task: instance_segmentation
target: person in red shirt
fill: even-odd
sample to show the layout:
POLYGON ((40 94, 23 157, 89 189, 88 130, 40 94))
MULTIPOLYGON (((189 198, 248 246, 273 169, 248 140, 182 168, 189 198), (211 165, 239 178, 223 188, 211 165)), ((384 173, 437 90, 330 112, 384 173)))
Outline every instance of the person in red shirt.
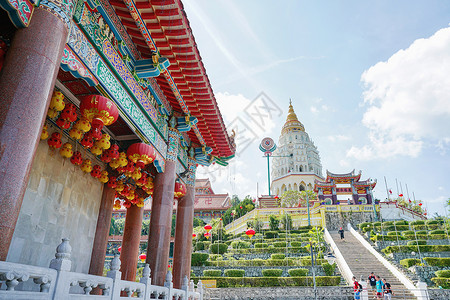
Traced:
POLYGON ((353 282, 354 292, 354 299, 359 300, 361 296, 362 289, 361 286, 356 279, 356 278, 354 275, 352 278, 353 282))

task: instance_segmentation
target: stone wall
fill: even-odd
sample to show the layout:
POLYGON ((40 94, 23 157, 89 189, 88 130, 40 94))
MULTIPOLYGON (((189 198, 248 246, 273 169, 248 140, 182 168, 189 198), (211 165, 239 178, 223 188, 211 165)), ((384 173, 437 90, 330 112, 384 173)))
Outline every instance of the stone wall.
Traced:
MULTIPOLYGON (((283 269, 282 277, 289 277, 288 270, 291 269, 302 268, 309 269, 308 276, 312 276, 312 266, 300 266, 302 267, 294 266, 269 266, 239 267, 235 267, 231 266, 227 267, 220 267, 210 266, 208 267, 192 266, 191 269, 194 272, 195 276, 199 277, 203 276, 203 270, 213 269, 222 271, 222 276, 224 276, 224 270, 231 269, 241 269, 245 270, 245 277, 263 277, 262 270, 267 269, 283 269)), ((325 274, 322 266, 316 266, 315 268, 316 276, 325 276, 325 274)), ((335 271, 338 271, 337 267, 335 271)))
POLYGON ((374 218, 373 212, 329 212, 327 211, 325 215, 326 223, 326 227, 329 231, 338 230, 341 226, 345 231, 349 222, 356 228, 360 223, 365 222, 371 222, 375 221, 374 218))
MULTIPOLYGON (((263 288, 225 288, 227 289, 209 288, 205 289, 205 294, 204 299, 231 299, 235 300, 246 299, 246 300, 250 299, 257 300, 262 299, 269 300, 267 299, 280 300, 294 299, 301 300, 310 300, 314 299, 314 289, 310 287, 265 287, 263 288)), ((353 287, 343 287, 340 286, 336 287, 317 287, 317 300, 328 300, 332 299, 341 300, 353 299, 353 287)), ((447 298, 438 298, 441 299, 449 299, 447 298)))
POLYGON ((413 266, 409 268, 410 271, 416 274, 419 279, 426 282, 428 286, 433 286, 436 284, 430 280, 432 279, 430 278, 436 277, 435 272, 439 270, 449 270, 450 268, 450 267, 446 267, 426 266, 413 266))
POLYGON ((437 300, 450 299, 450 290, 448 289, 428 289, 428 294, 430 298, 430 300, 437 300))
POLYGON ((63 159, 58 152, 50 150, 46 141, 40 141, 30 174, 30 177, 8 255, 7 261, 44 267, 48 267, 50 261, 54 256, 56 247, 60 244, 63 237, 69 237, 72 248, 72 271, 88 273, 89 266, 103 186, 98 180, 85 173, 78 167, 72 165, 68 159, 63 159))

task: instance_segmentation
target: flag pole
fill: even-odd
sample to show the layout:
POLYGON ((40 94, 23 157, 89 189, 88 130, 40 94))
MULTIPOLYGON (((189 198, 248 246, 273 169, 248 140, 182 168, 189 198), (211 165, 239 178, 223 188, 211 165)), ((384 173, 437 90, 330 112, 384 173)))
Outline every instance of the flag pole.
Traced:
POLYGON ((398 196, 400 194, 399 191, 397 178, 394 180, 396 180, 397 194, 398 196))
POLYGON ((387 198, 390 203, 390 198, 387 184, 386 177, 384 175, 385 186, 386 188, 387 198))
POLYGON ((409 200, 410 198, 408 188, 406 182, 405 184, 406 188, 408 197, 409 200))

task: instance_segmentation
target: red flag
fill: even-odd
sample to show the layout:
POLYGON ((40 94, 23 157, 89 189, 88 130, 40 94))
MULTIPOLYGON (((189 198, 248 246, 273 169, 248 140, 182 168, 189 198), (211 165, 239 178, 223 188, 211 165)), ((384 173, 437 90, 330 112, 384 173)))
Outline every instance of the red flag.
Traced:
POLYGON ((389 193, 392 194, 392 190, 390 188, 389 193))
POLYGON ((412 202, 409 198, 409 202, 411 203, 412 202))
POLYGON ((399 197, 403 197, 403 194, 399 194, 399 197))

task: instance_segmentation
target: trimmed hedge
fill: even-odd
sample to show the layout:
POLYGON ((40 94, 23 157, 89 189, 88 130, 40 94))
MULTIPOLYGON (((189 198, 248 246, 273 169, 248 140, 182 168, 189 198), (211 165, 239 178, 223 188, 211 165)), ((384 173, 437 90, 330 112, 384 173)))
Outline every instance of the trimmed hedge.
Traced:
POLYGON ((246 270, 236 269, 228 269, 224 270, 224 276, 229 277, 244 277, 245 271, 246 270))
POLYGON ((404 235, 414 235, 414 231, 412 230, 405 230, 407 231, 403 231, 402 234, 402 235, 406 236, 404 235))
MULTIPOLYGON (((234 249, 227 251, 230 253, 248 254, 253 253, 278 253, 280 252, 280 248, 270 247, 266 248, 259 248, 239 249, 234 249)), ((309 253, 308 249, 305 247, 290 247, 286 249, 288 249, 288 253, 309 253)))
POLYGON ((419 248, 421 253, 422 252, 437 252, 450 251, 450 245, 418 245, 420 246, 412 245, 401 245, 399 246, 389 246, 382 250, 382 252, 386 254, 390 254, 394 252, 409 252, 418 251, 419 248))
POLYGON ((198 241, 195 245, 195 251, 198 251, 205 250, 205 243, 201 241, 198 241))
POLYGON ((256 248, 268 248, 268 244, 266 243, 255 243, 254 246, 256 248))
POLYGON ((262 275, 265 277, 280 277, 282 274, 283 270, 279 269, 266 269, 262 270, 262 275))
POLYGON ((428 233, 432 235, 437 234, 441 234, 443 235, 447 233, 443 230, 433 230, 428 233))
POLYGON ((404 259, 400 260, 400 265, 405 266, 403 267, 409 268, 415 265, 417 265, 421 263, 420 259, 410 258, 406 259, 404 259))
POLYGON ((222 275, 222 271, 220 270, 210 269, 206 269, 208 270, 203 270, 203 276, 210 277, 220 277, 222 275))
POLYGON ((223 260, 223 256, 220 254, 210 254, 209 256, 209 260, 212 261, 223 260))
POLYGON ((410 225, 425 225, 425 221, 423 220, 418 220, 410 222, 410 225))
POLYGON ((289 269, 288 272, 289 276, 294 277, 298 277, 307 276, 309 270, 304 268, 298 268, 296 269, 289 269))
POLYGON ((446 278, 450 278, 450 270, 438 270, 440 271, 436 271, 435 274, 437 277, 446 278))
POLYGON ((290 243, 291 247, 301 247, 302 243, 302 242, 295 241, 291 241, 290 243))
POLYGON ((268 231, 264 232, 264 234, 265 238, 269 239, 273 238, 277 238, 278 236, 278 232, 276 231, 268 231))
POLYGON ((216 244, 211 244, 209 248, 211 253, 216 254, 223 254, 227 252, 228 246, 227 244, 223 243, 214 243, 216 244))
POLYGON ((425 240, 414 240, 413 241, 409 241, 408 240, 407 245, 427 245, 427 241, 425 240))
POLYGON ((276 254, 271 254, 271 259, 275 260, 279 259, 277 260, 284 260, 285 258, 285 254, 278 253, 276 254))
POLYGON ((324 270, 326 276, 333 276, 335 272, 336 267, 336 263, 330 264, 327 261, 326 263, 322 263, 322 266, 324 270))
POLYGON ((274 241, 273 246, 277 248, 282 248, 287 246, 287 243, 285 242, 275 242, 274 241))
POLYGON ((436 285, 441 287, 444 288, 450 288, 450 278, 446 278, 434 277, 435 278, 431 278, 431 282, 432 280, 436 285))
POLYGON ((251 243, 249 242, 238 240, 237 241, 233 241, 231 244, 231 247, 234 249, 248 249, 250 247, 251 243))
POLYGON ((401 225, 408 225, 408 222, 404 220, 399 220, 401 221, 395 221, 394 223, 396 226, 401 225))
POLYGON ((191 258, 191 265, 194 266, 202 266, 207 264, 207 259, 209 258, 209 254, 207 253, 199 253, 193 252, 191 258))
POLYGON ((405 240, 406 238, 400 235, 388 235, 390 236, 384 235, 378 235, 377 233, 377 235, 371 238, 374 241, 390 241, 405 240))
POLYGON ((446 258, 430 257, 425 257, 424 259, 427 263, 430 266, 447 267, 449 267, 450 265, 450 258, 446 258))
MULTIPOLYGON (((260 287, 293 286, 313 286, 313 280, 311 276, 304 276, 300 277, 245 277, 241 278, 225 277, 203 277, 199 279, 206 280, 210 279, 216 281, 217 288, 240 287, 260 287)), ((341 278, 340 276, 316 276, 316 286, 337 286, 340 284, 341 278)))
MULTIPOLYGON (((218 267, 235 267, 258 266, 288 266, 286 265, 293 266, 304 266, 307 264, 303 264, 302 260, 297 259, 293 258, 288 258, 286 259, 264 259, 243 260, 245 259, 237 260, 232 259, 230 260, 226 260, 212 261, 208 262, 208 265, 218 267)), ((310 266, 310 261, 309 264, 310 266)))
POLYGON ((396 231, 389 231, 388 233, 387 231, 387 236, 394 236, 401 235, 401 233, 396 231))

